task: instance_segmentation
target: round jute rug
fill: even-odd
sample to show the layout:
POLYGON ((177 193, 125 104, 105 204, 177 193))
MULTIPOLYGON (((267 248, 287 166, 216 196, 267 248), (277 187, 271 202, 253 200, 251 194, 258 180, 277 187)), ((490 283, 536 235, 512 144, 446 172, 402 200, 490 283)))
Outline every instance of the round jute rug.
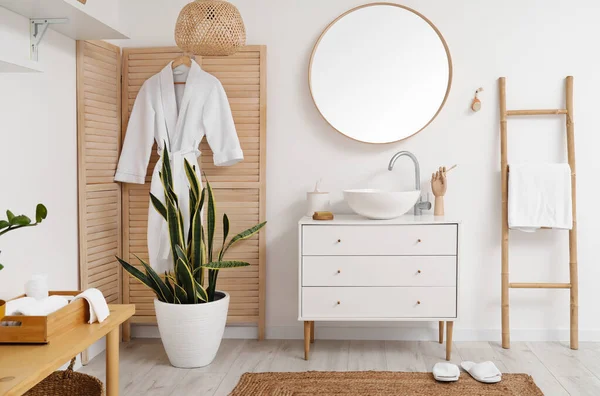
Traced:
POLYGON ((533 380, 528 374, 503 374, 501 382, 494 384, 485 384, 477 382, 465 373, 461 373, 460 381, 449 383, 442 383, 435 381, 431 373, 395 372, 320 372, 312 371, 293 373, 248 373, 244 374, 230 396, 306 396, 310 395, 329 396, 337 395, 382 396, 396 395, 411 396, 429 396, 433 395, 448 396, 544 396, 533 380))

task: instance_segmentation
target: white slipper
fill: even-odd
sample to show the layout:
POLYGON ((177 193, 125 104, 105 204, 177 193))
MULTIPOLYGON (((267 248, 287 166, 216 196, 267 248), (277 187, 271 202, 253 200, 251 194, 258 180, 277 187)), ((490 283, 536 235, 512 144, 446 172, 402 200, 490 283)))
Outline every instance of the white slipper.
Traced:
POLYGON ((460 375, 460 371, 458 367, 454 364, 445 362, 441 362, 435 364, 433 368, 433 375, 435 380, 443 382, 449 382, 458 381, 460 375))
POLYGON ((471 375, 475 379, 480 382, 485 383, 495 383, 500 382, 502 374, 492 361, 488 361, 481 363, 476 363, 468 361, 461 362, 461 367, 471 375))

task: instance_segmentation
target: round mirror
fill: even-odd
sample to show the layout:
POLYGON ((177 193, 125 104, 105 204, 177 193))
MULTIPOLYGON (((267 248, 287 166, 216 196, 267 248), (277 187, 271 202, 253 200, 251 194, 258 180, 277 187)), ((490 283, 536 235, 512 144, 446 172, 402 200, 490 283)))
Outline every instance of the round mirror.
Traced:
POLYGON ((452 73, 451 57, 446 43, 438 29, 422 15, 408 7, 389 3, 375 3, 354 8, 334 20, 324 31, 314 47, 309 68, 309 83, 312 96, 319 111, 328 123, 339 132, 358 141, 372 143, 386 143, 399 141, 419 132, 432 122, 442 108, 450 90, 452 73))

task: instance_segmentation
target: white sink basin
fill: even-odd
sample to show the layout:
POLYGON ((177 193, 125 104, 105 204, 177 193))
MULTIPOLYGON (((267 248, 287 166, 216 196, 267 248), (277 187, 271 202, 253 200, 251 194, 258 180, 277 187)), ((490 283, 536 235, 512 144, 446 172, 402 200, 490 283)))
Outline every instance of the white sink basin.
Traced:
POLYGON ((353 190, 344 190, 344 198, 354 212, 362 216, 372 219, 392 219, 400 216, 411 210, 417 201, 420 195, 420 191, 393 192, 373 189, 357 189, 353 190))

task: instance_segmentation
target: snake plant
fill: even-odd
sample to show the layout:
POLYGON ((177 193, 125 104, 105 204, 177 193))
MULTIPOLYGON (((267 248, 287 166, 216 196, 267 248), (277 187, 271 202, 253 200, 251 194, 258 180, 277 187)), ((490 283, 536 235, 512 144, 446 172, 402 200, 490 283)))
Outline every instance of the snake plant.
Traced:
POLYGON ((208 179, 205 188, 200 188, 201 184, 195 169, 186 159, 184 163, 185 171, 190 186, 189 191, 189 235, 184 235, 183 215, 179 205, 179 199, 173 188, 173 182, 168 151, 165 149, 162 156, 163 160, 161 171, 159 175, 164 191, 165 201, 164 203, 150 192, 150 198, 154 208, 167 221, 173 262, 173 272, 165 272, 162 277, 143 260, 136 256, 141 264, 143 271, 117 257, 122 267, 154 292, 159 301, 176 304, 199 304, 214 301, 219 270, 247 266, 248 262, 223 260, 226 252, 239 241, 250 238, 266 225, 266 221, 258 224, 236 235, 227 242, 230 226, 228 215, 223 214, 223 242, 218 252, 214 252, 213 246, 215 238, 216 216, 215 201, 212 189, 208 179), (206 225, 202 221, 202 212, 206 204, 206 225))
MULTIPOLYGON (((44 220, 47 216, 47 208, 41 203, 36 206, 36 222, 32 224, 32 220, 28 216, 22 215, 14 215, 10 210, 6 210, 7 220, 0 220, 0 236, 12 231, 16 230, 20 228, 36 226, 44 220)), ((2 264, 0 264, 0 271, 4 268, 2 264)))

